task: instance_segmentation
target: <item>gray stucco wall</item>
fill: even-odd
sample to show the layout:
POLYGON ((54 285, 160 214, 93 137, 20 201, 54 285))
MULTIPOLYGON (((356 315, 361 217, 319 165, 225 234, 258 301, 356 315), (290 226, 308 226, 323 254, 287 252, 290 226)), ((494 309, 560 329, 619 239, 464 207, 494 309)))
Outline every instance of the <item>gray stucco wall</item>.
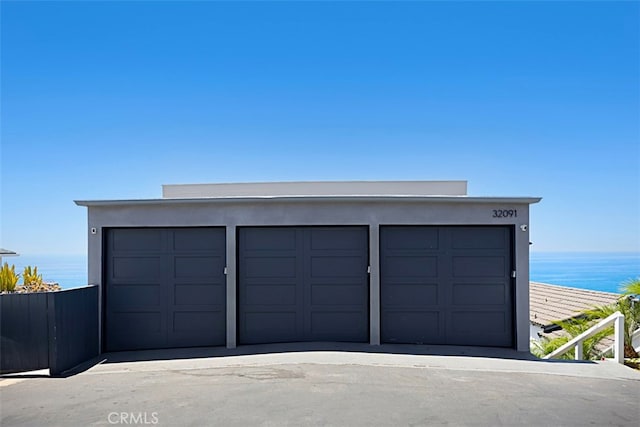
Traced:
POLYGON ((370 286, 370 344, 375 345, 380 344, 380 295, 379 256, 379 225, 514 225, 516 282, 515 298, 516 348, 520 351, 529 351, 529 204, 524 202, 484 202, 464 200, 458 201, 400 200, 394 201, 316 200, 282 201, 275 198, 256 201, 231 201, 208 203, 187 201, 167 203, 161 202, 140 204, 124 202, 120 204, 92 205, 88 206, 88 263, 89 283, 102 286, 102 229, 106 227, 227 226, 227 347, 236 347, 236 227, 258 225, 368 225, 370 229, 370 261, 371 265, 370 286), (493 214, 494 209, 517 210, 517 217, 495 218, 493 214), (521 225, 528 225, 523 232, 521 225))

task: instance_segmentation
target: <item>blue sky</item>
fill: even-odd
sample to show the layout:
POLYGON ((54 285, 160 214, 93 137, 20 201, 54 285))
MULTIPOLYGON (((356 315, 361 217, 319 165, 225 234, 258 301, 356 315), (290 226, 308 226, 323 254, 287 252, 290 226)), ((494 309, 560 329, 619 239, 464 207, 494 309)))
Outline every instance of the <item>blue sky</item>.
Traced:
POLYGON ((640 251, 640 8, 638 2, 420 2, 399 3, 261 2, 1 2, 1 246, 27 254, 80 254, 86 251, 86 213, 73 199, 158 198, 164 183, 312 180, 396 180, 467 179, 471 195, 542 196, 544 201, 532 207, 531 230, 534 251, 640 251))

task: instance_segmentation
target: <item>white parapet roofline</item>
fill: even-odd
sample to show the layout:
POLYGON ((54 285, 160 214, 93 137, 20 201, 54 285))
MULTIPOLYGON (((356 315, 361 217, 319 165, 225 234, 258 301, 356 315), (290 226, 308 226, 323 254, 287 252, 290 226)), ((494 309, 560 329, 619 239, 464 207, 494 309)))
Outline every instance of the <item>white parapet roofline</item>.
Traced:
POLYGON ((230 197, 283 197, 326 196, 467 196, 467 181, 457 180, 453 181, 336 181, 284 182, 225 183, 205 184, 171 184, 162 186, 162 198, 167 199, 225 198, 230 197))
POLYGON ((106 200, 74 200, 77 206, 117 206, 150 205, 190 204, 213 203, 232 203, 236 204, 243 203, 283 203, 316 203, 339 202, 375 202, 392 203, 396 202, 413 203, 448 203, 475 204, 479 203, 492 204, 532 204, 537 203, 542 199, 538 197, 477 197, 455 196, 407 196, 400 195, 396 196, 273 196, 251 197, 210 197, 188 198, 138 199, 106 200))

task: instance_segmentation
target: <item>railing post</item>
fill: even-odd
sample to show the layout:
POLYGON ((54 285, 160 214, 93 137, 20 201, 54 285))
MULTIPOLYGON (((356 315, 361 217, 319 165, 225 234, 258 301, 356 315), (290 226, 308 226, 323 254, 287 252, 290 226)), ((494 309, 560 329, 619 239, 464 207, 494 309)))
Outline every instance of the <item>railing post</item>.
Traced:
POLYGON ((624 363, 624 316, 618 311, 599 322, 550 353, 543 357, 543 359, 549 359, 561 356, 574 348, 576 358, 583 358, 583 341, 595 335, 608 327, 613 323, 615 331, 614 336, 615 340, 614 345, 614 360, 619 363, 624 363))
POLYGON ((583 348, 583 341, 580 341, 576 343, 575 350, 575 360, 582 360, 584 359, 583 348))
POLYGON ((614 345, 614 361, 623 364, 624 362, 624 316, 620 316, 615 319, 614 324, 614 338, 615 336, 614 345))

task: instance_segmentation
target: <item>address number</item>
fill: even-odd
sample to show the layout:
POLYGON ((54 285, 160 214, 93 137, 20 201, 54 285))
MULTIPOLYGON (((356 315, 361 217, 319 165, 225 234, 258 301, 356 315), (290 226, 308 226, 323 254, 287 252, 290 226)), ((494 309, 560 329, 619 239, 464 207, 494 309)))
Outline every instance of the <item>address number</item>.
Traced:
POLYGON ((493 214, 492 217, 495 218, 513 218, 517 217, 517 210, 515 209, 507 209, 509 210, 503 209, 498 209, 496 210, 492 210, 493 214))

